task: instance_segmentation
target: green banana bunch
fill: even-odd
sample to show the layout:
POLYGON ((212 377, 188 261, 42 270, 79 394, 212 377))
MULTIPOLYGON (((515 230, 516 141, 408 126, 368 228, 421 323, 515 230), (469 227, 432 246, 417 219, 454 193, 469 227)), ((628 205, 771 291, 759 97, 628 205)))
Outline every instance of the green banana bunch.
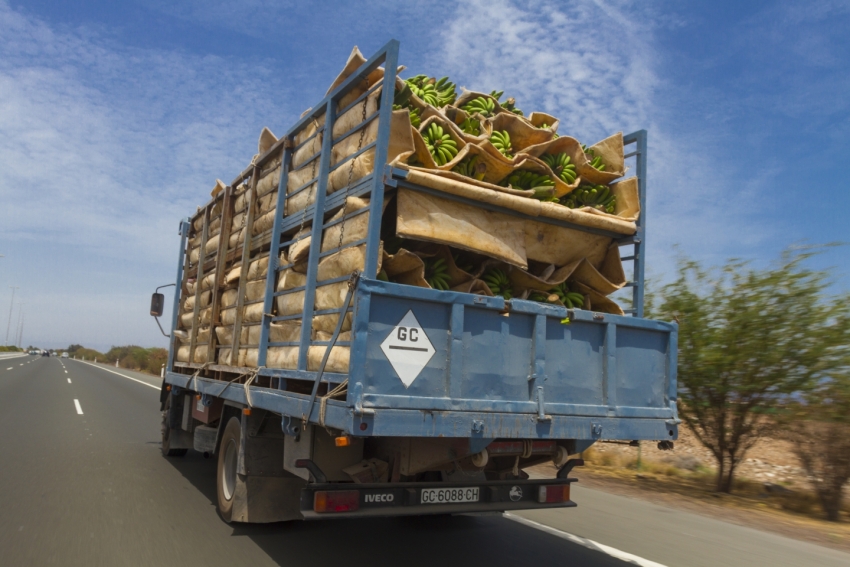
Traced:
POLYGON ((557 154, 545 154, 541 156, 541 160, 545 162, 561 180, 568 184, 572 184, 576 178, 575 164, 571 163, 571 158, 564 152, 557 154))
POLYGON ((500 99, 503 95, 505 91, 497 91, 493 90, 490 94, 496 101, 500 103, 503 109, 507 110, 516 114, 520 116, 524 116, 523 112, 520 109, 516 108, 516 100, 512 97, 508 98, 504 103, 501 103, 500 99))
POLYGON ((584 304, 584 296, 577 292, 571 291, 568 286, 567 282, 563 282, 550 290, 567 308, 582 308, 584 304))
POLYGON ((419 109, 410 107, 409 103, 412 92, 412 90, 409 84, 407 84, 400 90, 396 90, 393 103, 393 110, 400 110, 404 108, 408 108, 411 123, 413 127, 418 128, 421 123, 421 113, 419 109))
POLYGON ((472 117, 466 117, 459 125, 462 131, 473 136, 477 136, 481 134, 480 122, 472 117))
POLYGON ((432 122, 426 131, 423 136, 429 151, 434 158, 437 165, 441 166, 451 161, 458 153, 457 143, 453 140, 449 134, 445 133, 443 128, 435 122, 432 122))
POLYGON ((438 93, 438 98, 439 106, 441 107, 453 104, 457 98, 456 89, 456 85, 452 82, 449 81, 447 76, 445 76, 436 81, 435 85, 438 93))
POLYGON ((476 97, 461 108, 471 115, 477 113, 481 114, 484 118, 492 116, 495 110, 495 104, 493 99, 485 97, 476 97))
POLYGON ((581 146, 587 157, 590 161, 590 165, 599 171, 605 171, 605 165, 602 161, 601 157, 595 155, 595 152, 592 148, 588 148, 584 143, 581 146))
POLYGON ((425 75, 418 75, 406 80, 407 85, 409 86, 414 94, 428 104, 436 107, 439 106, 439 98, 440 94, 436 86, 435 82, 430 79, 425 75))
POLYGON ((510 187, 515 189, 534 190, 534 198, 544 201, 549 201, 553 200, 558 201, 554 197, 554 181, 547 175, 543 174, 539 174, 529 170, 519 170, 513 172, 500 182, 499 185, 505 187, 510 187))
POLYGON ((559 201, 570 208, 590 207, 610 214, 614 213, 616 206, 616 195, 612 194, 609 187, 604 185, 585 185, 568 194, 559 201))
POLYGON ((427 282, 433 289, 446 290, 450 289, 450 276, 448 272, 448 266, 443 258, 437 258, 435 259, 425 259, 425 278, 427 282))
POLYGON ((484 179, 487 165, 480 161, 479 156, 475 155, 464 158, 451 170, 454 172, 480 181, 484 179))
POLYGON ((511 145, 510 134, 506 131, 502 131, 494 130, 490 136, 490 141, 500 153, 509 159, 513 157, 512 153, 513 149, 511 145))
POLYGON ((557 294, 547 293, 535 290, 530 293, 528 298, 530 301, 534 301, 544 303, 554 303, 558 298, 557 294))
POLYGON ((502 270, 495 268, 491 268, 484 273, 482 278, 492 292, 497 296, 501 296, 505 299, 511 299, 512 295, 512 285, 508 277, 502 270))

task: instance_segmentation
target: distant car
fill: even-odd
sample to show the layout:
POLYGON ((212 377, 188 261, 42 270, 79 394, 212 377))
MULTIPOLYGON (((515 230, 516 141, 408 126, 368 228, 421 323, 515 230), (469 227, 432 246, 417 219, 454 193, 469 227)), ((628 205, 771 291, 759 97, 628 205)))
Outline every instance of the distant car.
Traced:
POLYGON ((63 358, 69 358, 69 354, 67 352, 63 352, 61 356, 63 358))
POLYGON ((41 357, 49 357, 50 355, 51 354, 47 351, 42 351, 41 357))

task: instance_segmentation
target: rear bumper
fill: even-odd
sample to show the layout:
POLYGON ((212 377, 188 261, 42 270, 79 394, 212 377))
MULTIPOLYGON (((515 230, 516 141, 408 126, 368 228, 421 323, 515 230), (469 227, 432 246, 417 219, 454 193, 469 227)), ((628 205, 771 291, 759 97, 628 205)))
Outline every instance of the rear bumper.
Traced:
POLYGON ((539 502, 540 487, 568 486, 577 480, 573 478, 555 479, 473 482, 455 485, 446 483, 402 483, 346 484, 333 483, 309 485, 301 490, 301 513, 306 520, 419 515, 452 514, 534 509, 577 507, 569 498, 562 502, 544 503, 539 502), (358 491, 357 510, 338 512, 315 512, 314 507, 316 493, 325 491, 343 492, 358 491), (429 489, 452 489, 470 491, 477 489, 478 500, 474 502, 440 504, 436 503, 423 503, 423 492, 429 489))

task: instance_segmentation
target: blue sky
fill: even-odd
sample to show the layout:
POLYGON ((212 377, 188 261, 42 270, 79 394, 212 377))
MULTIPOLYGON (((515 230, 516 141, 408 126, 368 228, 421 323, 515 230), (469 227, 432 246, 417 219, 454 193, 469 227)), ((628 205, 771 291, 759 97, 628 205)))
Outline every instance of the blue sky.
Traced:
MULTIPOLYGON (((846 211, 850 210, 850 188, 844 168, 850 146, 850 5, 846 2, 706 2, 476 1, 456 3, 408 2, 167 1, 163 0, 64 2, 0 0, 0 179, 0 295, 0 340, 4 339, 12 286, 21 286, 14 300, 24 302, 24 342, 57 348, 76 341, 103 350, 114 344, 166 345, 147 313, 150 291, 175 277, 178 220, 204 203, 217 177, 229 181, 250 161, 262 126, 283 134, 302 111, 319 101, 355 44, 367 55, 392 38, 401 40, 401 61, 411 73, 448 74, 460 85, 476 90, 505 89, 525 111, 543 110, 561 117, 560 131, 591 143, 615 132, 647 128, 650 138, 648 227, 649 273, 658 280, 673 271, 677 251, 714 264, 734 255, 766 263, 787 245, 850 240, 846 211)), ((837 267, 837 289, 848 289, 850 250, 843 246, 824 253, 815 265, 837 267)))

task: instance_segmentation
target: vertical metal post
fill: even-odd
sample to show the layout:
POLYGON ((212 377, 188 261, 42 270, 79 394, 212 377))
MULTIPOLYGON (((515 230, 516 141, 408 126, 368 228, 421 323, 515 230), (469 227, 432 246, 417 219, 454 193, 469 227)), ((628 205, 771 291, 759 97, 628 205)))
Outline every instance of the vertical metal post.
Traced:
POLYGON ((639 318, 643 318, 644 314, 645 270, 646 240, 646 224, 647 212, 646 208, 647 142, 647 130, 640 130, 634 134, 637 146, 637 171, 640 211, 637 226, 636 238, 634 248, 634 270, 633 305, 635 310, 634 315, 639 318))
POLYGON ((364 265, 364 275, 369 278, 374 278, 377 274, 378 254, 384 195, 384 185, 385 165, 387 161, 395 85, 398 64, 399 48, 399 42, 394 39, 387 43, 384 65, 384 72, 377 140, 375 148, 373 187, 371 192, 366 254, 364 265))
POLYGON ((272 313, 274 297, 278 275, 281 233, 281 229, 284 213, 289 164, 291 156, 292 138, 288 138, 283 145, 275 216, 270 246, 268 271, 265 289, 263 315, 258 351, 258 367, 266 367, 271 318, 267 315, 272 313))
POLYGON ((334 96, 326 102, 324 132, 322 142, 322 150, 313 211, 311 233, 311 242, 308 259, 300 341, 298 363, 297 369, 302 371, 307 369, 307 357, 311 339, 319 256, 321 251, 321 239, 325 205, 333 140, 333 127, 336 119, 337 103, 334 96))
POLYGON ((176 276, 176 285, 174 293, 172 316, 172 321, 170 329, 169 350, 169 354, 166 368, 167 372, 172 372, 174 359, 177 349, 175 333, 177 326, 179 314, 180 297, 182 292, 183 266, 186 249, 187 237, 190 225, 188 219, 181 220, 179 231, 181 238, 178 257, 178 264, 176 276))

